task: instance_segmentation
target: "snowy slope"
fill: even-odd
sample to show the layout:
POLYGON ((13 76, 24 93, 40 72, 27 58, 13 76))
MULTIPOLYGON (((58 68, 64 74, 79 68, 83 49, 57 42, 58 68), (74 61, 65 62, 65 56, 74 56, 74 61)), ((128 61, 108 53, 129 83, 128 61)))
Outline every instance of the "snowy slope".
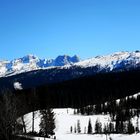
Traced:
MULTIPOLYGON (((73 128, 76 124, 77 126, 77 121, 79 118, 81 125, 81 133, 84 133, 84 129, 85 125, 87 127, 89 119, 90 118, 92 122, 93 127, 95 124, 96 119, 100 118, 99 119, 100 121, 105 123, 109 122, 110 119, 108 115, 96 115, 88 116, 74 115, 74 109, 68 108, 70 109, 54 109, 55 116, 56 120, 56 131, 55 129, 56 135, 61 135, 70 133, 70 129, 71 125, 73 128), (68 125, 65 125, 66 124, 68 125)), ((25 120, 26 119, 28 120, 25 122, 29 122, 27 126, 27 130, 31 132, 32 114, 30 113, 25 116, 25 120)), ((39 131, 40 114, 39 112, 38 112, 37 111, 36 117, 35 128, 38 133, 39 131)))
MULTIPOLYGON (((68 135, 69 137, 70 133, 70 128, 72 125, 73 129, 77 124, 77 120, 80 120, 81 129, 81 133, 84 133, 84 128, 88 126, 89 117, 91 119, 93 127, 95 124, 95 122, 98 118, 102 123, 103 121, 103 124, 108 122, 110 119, 108 115, 96 115, 88 116, 74 115, 74 109, 69 108, 67 109, 54 109, 56 126, 55 132, 57 137, 59 137, 59 139, 62 139, 64 135, 68 135)), ((27 124, 27 131, 31 131, 32 117, 32 113, 28 113, 30 114, 25 115, 25 119, 27 124)), ((39 131, 40 114, 39 112, 35 112, 37 113, 35 119, 36 117, 35 122, 35 129, 38 133, 39 131)))
MULTIPOLYGON (((98 118, 101 121, 103 126, 108 122, 110 121, 110 117, 107 115, 94 115, 88 116, 74 115, 74 110, 69 108, 70 109, 54 109, 56 121, 56 127, 55 131, 57 140, 80 140, 78 139, 83 140, 105 140, 106 138, 106 136, 104 135, 92 135, 84 134, 84 129, 85 125, 87 128, 89 119, 90 118, 92 123, 93 129, 94 132, 94 128, 95 122, 98 118), (81 128, 81 134, 70 133, 70 128, 72 125, 72 127, 76 126, 77 122, 77 120, 80 120, 81 128)), ((127 135, 117 134, 111 134, 108 138, 110 137, 114 139, 112 140, 133 140, 131 139, 139 140, 140 134, 127 135)), ((27 129, 29 130, 27 131, 31 131, 32 115, 32 113, 28 113, 30 114, 25 115, 26 122, 28 125, 27 129)), ((39 131, 39 128, 40 116, 39 112, 37 112, 35 122, 35 130, 38 131, 39 131)), ((136 119, 138 118, 134 118, 133 121, 134 124, 136 124, 136 119)), ((38 137, 35 138, 36 140, 41 139, 39 140, 44 140, 44 138, 36 138, 38 137)), ((46 140, 50 140, 48 139, 46 138, 46 140)))
POLYGON ((79 62, 74 65, 82 67, 88 67, 99 66, 101 70, 102 69, 109 69, 111 71, 117 69, 130 67, 131 68, 135 67, 140 66, 140 52, 138 51, 134 51, 136 52, 118 52, 111 55, 103 56, 98 56, 94 58, 88 59, 84 61, 79 62))

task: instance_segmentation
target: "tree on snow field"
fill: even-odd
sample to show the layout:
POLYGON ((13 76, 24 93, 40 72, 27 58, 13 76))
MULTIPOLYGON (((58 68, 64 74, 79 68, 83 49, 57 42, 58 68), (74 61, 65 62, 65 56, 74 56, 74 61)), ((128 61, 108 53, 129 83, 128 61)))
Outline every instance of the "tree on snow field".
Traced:
POLYGON ((40 125, 40 133, 39 131, 40 135, 41 136, 46 137, 50 138, 49 137, 55 134, 54 132, 55 126, 55 122, 54 113, 52 109, 48 108, 49 109, 45 109, 40 111, 41 117, 41 121, 39 127, 40 125))
POLYGON ((88 134, 92 134, 92 128, 91 119, 89 119, 88 126, 87 134, 88 132, 88 134))
POLYGON ((80 133, 81 133, 81 131, 80 120, 77 120, 77 132, 80 133))

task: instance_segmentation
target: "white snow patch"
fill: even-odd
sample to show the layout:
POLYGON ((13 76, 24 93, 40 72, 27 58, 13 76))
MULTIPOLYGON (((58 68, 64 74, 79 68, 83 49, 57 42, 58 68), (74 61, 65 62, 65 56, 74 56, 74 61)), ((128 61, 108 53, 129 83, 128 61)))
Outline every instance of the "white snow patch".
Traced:
POLYGON ((23 88, 22 89, 22 84, 18 82, 15 82, 13 85, 16 90, 22 90, 23 88))

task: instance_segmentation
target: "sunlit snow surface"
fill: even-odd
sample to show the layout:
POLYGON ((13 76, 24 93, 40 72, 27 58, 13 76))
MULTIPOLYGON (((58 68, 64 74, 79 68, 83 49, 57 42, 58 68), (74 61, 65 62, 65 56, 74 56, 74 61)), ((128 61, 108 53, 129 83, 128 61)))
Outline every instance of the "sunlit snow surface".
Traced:
POLYGON ((67 55, 58 56, 56 59, 41 59, 36 56, 35 56, 31 54, 27 55, 21 58, 15 59, 11 61, 2 61, 1 59, 0 64, 0 77, 16 75, 17 74, 26 72, 36 70, 42 69, 46 69, 52 67, 62 66, 67 65, 71 65, 75 63, 80 61, 80 59, 76 55, 72 57, 71 57, 67 55))
POLYGON ((93 58, 82 61, 75 64, 77 66, 86 67, 90 67, 98 65, 103 68, 107 67, 108 69, 109 67, 111 71, 112 70, 117 67, 118 67, 118 66, 123 60, 127 62, 125 63, 131 62, 132 59, 135 64, 136 64, 140 63, 140 52, 130 52, 132 53, 128 52, 117 52, 111 55, 102 56, 98 56, 93 58))
MULTIPOLYGON (((66 134, 68 135, 64 135, 61 137, 55 138, 58 140, 106 140, 106 136, 104 135, 93 135, 79 134, 81 135, 75 134, 66 134)), ((115 135, 111 135, 107 137, 107 140, 111 140, 109 139, 111 136, 112 140, 140 140, 140 134, 127 135, 123 135, 117 134, 115 135)), ((35 137, 34 139, 37 140, 44 140, 44 138, 35 137)), ((49 139, 45 138, 45 140, 51 140, 53 139, 49 139)))
MULTIPOLYGON (((93 132, 94 132, 94 128, 95 122, 98 118, 102 123, 102 126, 111 120, 110 119, 109 115, 94 115, 88 116, 74 115, 74 109, 70 109, 70 108, 68 109, 54 109, 55 116, 56 120, 56 127, 55 131, 56 137, 57 140, 106 140, 106 136, 104 135, 90 135, 84 134, 84 130, 88 125, 89 117, 91 120, 93 128, 93 132), (70 128, 72 125, 73 129, 77 124, 77 120, 80 120, 81 128, 81 134, 70 133, 70 128)), ((110 136, 113 140, 138 140, 140 139, 140 135, 139 134, 127 135, 120 135, 122 134, 115 135, 111 134, 113 135, 108 136, 108 140, 110 136)), ((27 130, 30 131, 31 131, 32 115, 32 113, 28 113, 30 114, 25 115, 25 119, 27 124, 27 130)), ((39 129, 40 116, 39 112, 36 112, 35 123, 35 129, 38 133, 39 129)), ((36 140, 44 140, 44 138, 41 138, 35 137, 36 140)), ((136 123, 136 118, 133 118, 132 120, 135 125, 136 123)), ((46 138, 46 140, 50 140, 48 139, 46 138)))

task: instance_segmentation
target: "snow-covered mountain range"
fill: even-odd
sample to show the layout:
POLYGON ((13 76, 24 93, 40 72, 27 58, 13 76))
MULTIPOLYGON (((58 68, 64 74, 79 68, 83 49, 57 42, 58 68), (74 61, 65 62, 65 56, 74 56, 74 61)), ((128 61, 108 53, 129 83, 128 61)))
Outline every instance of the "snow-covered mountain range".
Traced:
POLYGON ((114 71, 122 69, 121 70, 131 69, 135 68, 140 67, 140 51, 136 51, 134 52, 117 52, 113 54, 104 56, 97 56, 93 58, 82 61, 75 64, 77 66, 84 67, 82 68, 89 67, 98 67, 98 68, 101 72, 104 68, 105 71, 114 71))
POLYGON ((72 57, 66 55, 60 56, 59 56, 55 59, 40 59, 36 56, 32 55, 29 55, 25 56, 21 58, 15 59, 11 61, 0 61, 0 77, 8 76, 9 75, 13 75, 21 73, 30 71, 39 69, 43 69, 49 67, 54 67, 68 65, 72 65, 72 64, 80 61, 80 59, 76 55, 72 57))
POLYGON ((22 57, 24 58, 15 59, 11 61, 0 61, 0 77, 8 76, 17 74, 34 70, 50 68, 59 67, 62 69, 63 68, 76 67, 85 68, 92 67, 97 68, 97 72, 103 71, 107 72, 114 71, 127 70, 136 68, 140 67, 140 51, 135 51, 133 52, 117 52, 113 54, 104 56, 97 56, 93 58, 81 61, 79 57, 75 55, 76 56, 71 57, 67 55, 58 56, 56 59, 40 59, 37 57, 33 55, 29 55, 22 57))

